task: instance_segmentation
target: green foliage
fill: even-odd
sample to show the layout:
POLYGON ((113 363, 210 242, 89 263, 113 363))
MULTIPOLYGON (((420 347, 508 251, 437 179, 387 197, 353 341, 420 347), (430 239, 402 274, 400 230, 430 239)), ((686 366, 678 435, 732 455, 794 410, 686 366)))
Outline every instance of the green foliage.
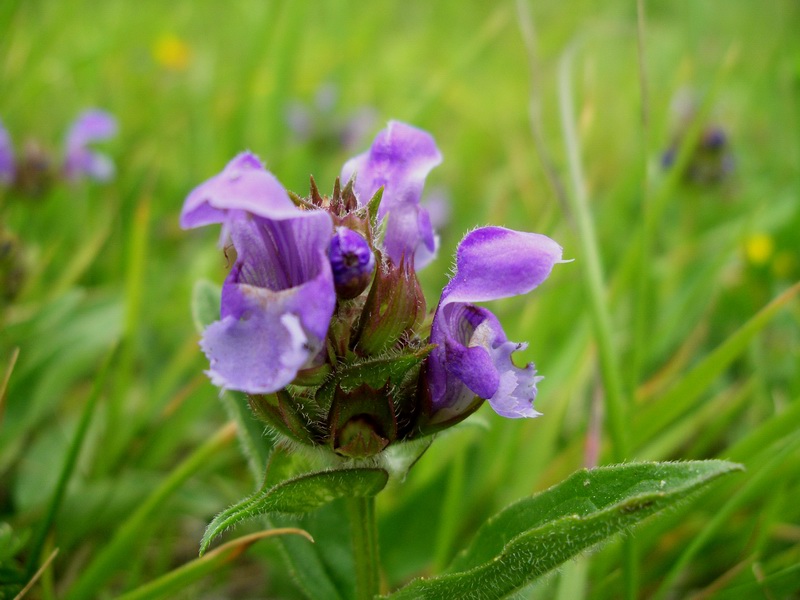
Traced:
POLYGON ((447 595, 485 599, 501 598, 535 580, 579 553, 630 527, 643 519, 676 503, 725 474, 742 468, 737 464, 721 461, 699 461, 683 463, 644 463, 613 466, 579 471, 560 484, 509 507, 486 522, 466 549, 459 554, 444 574, 437 577, 416 580, 389 597, 395 599, 441 598, 447 595))
MULTIPOLYGON (((518 361, 534 360, 539 373, 538 420, 505 422, 486 408, 431 443, 386 458, 394 476, 375 500, 385 595, 424 575, 432 582, 472 571, 451 571, 477 549, 461 552, 491 516, 560 483, 583 465, 617 462, 729 459, 748 469, 636 526, 635 544, 610 541, 568 566, 581 575, 577 584, 562 570, 525 585, 520 598, 609 598, 790 596, 797 586, 800 473, 796 431, 800 416, 800 313, 798 306, 800 203, 800 37, 795 34, 800 8, 791 0, 760 3, 644 2, 643 62, 638 65, 636 3, 624 0, 564 4, 553 0, 490 3, 438 2, 314 3, 307 0, 225 4, 68 0, 45 2, 0 1, 0 118, 19 153, 30 139, 58 155, 68 123, 83 107, 103 107, 119 117, 120 135, 102 146, 119 168, 113 184, 58 185, 39 198, 22 198, 0 187, 0 240, 15 240, 0 262, 0 310, 0 593, 14 597, 56 547, 60 551, 28 593, 30 598, 109 598, 156 583, 175 597, 351 598, 356 586, 344 498, 302 515, 269 515, 237 529, 295 526, 311 533, 316 544, 294 535, 260 541, 235 560, 193 563, 200 530, 217 512, 260 489, 270 455, 269 489, 310 469, 276 457, 274 436, 252 414, 242 393, 217 391, 202 373, 208 364, 197 346, 198 331, 218 317, 219 289, 235 256, 216 247, 219 231, 180 231, 177 218, 185 194, 244 148, 256 152, 287 188, 303 194, 310 174, 328 190, 346 158, 364 150, 381 123, 396 117, 432 132, 446 160, 429 177, 424 196, 444 187, 454 205, 436 261, 419 274, 429 309, 435 306, 461 235, 476 225, 495 224, 548 234, 562 244, 568 259, 534 295, 491 304, 511 340, 531 342, 518 361), (346 148, 334 127, 317 129, 303 140, 286 116, 294 102, 309 106, 329 82, 339 93, 319 122, 345 120, 359 107, 373 108, 378 118, 358 142, 346 148), (736 162, 733 175, 714 184, 699 184, 683 176, 708 125, 724 127, 736 162), (696 107, 685 123, 672 107, 685 89, 695 93, 696 107), (663 150, 677 143, 677 167, 666 172, 659 164, 663 150), (102 363, 115 343, 119 346, 101 387, 102 363), (582 188, 586 202, 576 212, 573 194, 582 188)), ((512 530, 468 562, 475 570, 513 543, 512 530)))
POLYGON ((259 491, 248 497, 217 515, 207 528, 201 541, 200 554, 204 553, 213 539, 223 531, 242 521, 272 513, 280 513, 289 514, 310 512, 339 498, 350 497, 356 498, 373 496, 385 487, 388 480, 388 473, 380 469, 342 469, 306 474, 259 491))

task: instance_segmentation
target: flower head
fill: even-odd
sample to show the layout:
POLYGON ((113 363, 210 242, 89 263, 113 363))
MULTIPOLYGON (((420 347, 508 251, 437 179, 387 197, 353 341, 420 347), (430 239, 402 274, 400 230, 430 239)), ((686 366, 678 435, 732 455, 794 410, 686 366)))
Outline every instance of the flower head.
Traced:
POLYGON ((220 222, 223 242, 233 244, 237 257, 223 285, 219 320, 207 327, 200 343, 210 363, 208 374, 215 385, 245 392, 255 413, 287 437, 304 444, 325 446, 342 457, 363 458, 379 454, 390 444, 432 433, 467 417, 486 399, 498 414, 512 418, 537 416, 533 403, 538 379, 534 366, 515 367, 510 356, 525 345, 509 341, 496 316, 476 303, 527 293, 542 282, 561 258, 561 247, 545 236, 491 226, 474 230, 458 245, 456 273, 444 290, 432 321, 425 320, 425 302, 414 267, 435 249, 432 229, 419 200, 425 176, 441 158, 430 134, 401 123, 390 123, 368 152, 350 161, 342 171, 349 179, 343 188, 337 179, 331 196, 323 196, 313 182, 307 199, 287 192, 250 152, 234 158, 221 172, 193 190, 184 203, 180 224, 186 229, 220 222))
POLYGON ((113 163, 109 157, 90 149, 89 144, 105 140, 114 136, 117 130, 116 120, 107 112, 99 110, 87 110, 79 115, 66 134, 63 170, 65 178, 75 181, 85 176, 99 181, 108 181, 114 176, 115 168, 113 163))

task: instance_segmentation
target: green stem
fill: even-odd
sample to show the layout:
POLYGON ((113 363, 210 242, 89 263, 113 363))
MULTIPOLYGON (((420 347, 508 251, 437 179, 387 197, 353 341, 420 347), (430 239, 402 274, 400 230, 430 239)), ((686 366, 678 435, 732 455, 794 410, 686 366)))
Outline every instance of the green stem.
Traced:
POLYGON ((348 511, 350 519, 355 566, 356 582, 356 600, 370 600, 378 594, 379 588, 379 567, 376 520, 375 511, 375 496, 365 497, 348 498, 348 511))
POLYGON ((579 143, 573 115, 571 76, 571 62, 577 46, 573 45, 564 54, 559 67, 559 99, 562 127, 567 151, 572 190, 569 199, 576 221, 579 242, 580 262, 584 271, 584 280, 590 301, 589 306, 595 332, 605 396, 605 405, 608 417, 608 432, 611 439, 613 460, 620 462, 628 458, 628 447, 626 405, 618 356, 614 347, 610 312, 607 299, 599 248, 589 206, 587 190, 581 164, 579 143))

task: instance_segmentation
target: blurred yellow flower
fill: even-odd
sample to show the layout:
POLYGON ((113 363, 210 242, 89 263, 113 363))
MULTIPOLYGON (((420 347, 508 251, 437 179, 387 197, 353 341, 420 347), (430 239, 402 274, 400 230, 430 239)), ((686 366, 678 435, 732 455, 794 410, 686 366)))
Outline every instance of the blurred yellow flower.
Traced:
POLYGON ((745 254, 749 262, 757 266, 762 266, 766 264, 772 256, 774 249, 774 244, 773 240, 769 235, 762 233, 750 235, 745 241, 744 246, 745 254))
POLYGON ((182 71, 186 69, 191 57, 191 49, 182 39, 173 34, 165 34, 158 38, 152 48, 152 55, 157 64, 166 69, 174 71, 182 71))

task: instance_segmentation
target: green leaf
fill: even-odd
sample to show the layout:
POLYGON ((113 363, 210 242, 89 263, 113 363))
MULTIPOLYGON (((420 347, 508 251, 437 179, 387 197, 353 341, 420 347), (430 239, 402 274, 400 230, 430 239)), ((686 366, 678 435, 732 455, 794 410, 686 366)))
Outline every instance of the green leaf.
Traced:
POLYGON ((193 320, 196 330, 200 333, 209 325, 219 319, 220 312, 221 292, 220 288, 216 285, 209 281, 201 279, 196 282, 193 288, 191 303, 191 309, 193 320))
POLYGON ((260 532, 239 538, 227 543, 202 557, 198 558, 172 570, 152 581, 120 596, 119 600, 152 600, 163 597, 173 597, 185 591, 189 585, 218 570, 227 564, 235 560, 249 548, 253 543, 269 537, 287 535, 297 535, 305 537, 308 542, 313 542, 311 536, 303 530, 295 528, 280 528, 260 532))
POLYGON ((374 389, 380 389, 389 381, 393 384, 398 384, 409 370, 421 363, 424 358, 434 349, 435 345, 428 345, 412 353, 370 360, 343 369, 336 382, 345 392, 352 391, 365 383, 374 389))
POLYGON ((398 385, 406 374, 413 368, 419 365, 435 346, 428 345, 412 353, 373 359, 339 369, 336 374, 323 384, 316 393, 316 401, 318 405, 329 408, 332 404, 338 386, 345 392, 349 392, 365 384, 374 389, 381 389, 389 382, 394 385, 398 385))
POLYGON ((388 480, 388 473, 381 469, 358 468, 324 471, 300 476, 269 488, 263 489, 227 509, 215 517, 206 530, 201 541, 200 556, 204 553, 213 539, 223 531, 239 522, 269 513, 304 513, 312 511, 339 498, 348 497, 368 497, 376 494, 385 487, 388 480))
POLYGON ((455 558, 446 574, 428 579, 417 579, 389 597, 395 600, 409 598, 469 597, 475 599, 501 598, 538 578, 583 551, 630 527, 641 520, 679 501, 724 474, 741 469, 740 465, 723 461, 694 461, 679 463, 644 463, 620 465, 579 471, 560 484, 508 507, 483 525, 468 548, 455 558))

